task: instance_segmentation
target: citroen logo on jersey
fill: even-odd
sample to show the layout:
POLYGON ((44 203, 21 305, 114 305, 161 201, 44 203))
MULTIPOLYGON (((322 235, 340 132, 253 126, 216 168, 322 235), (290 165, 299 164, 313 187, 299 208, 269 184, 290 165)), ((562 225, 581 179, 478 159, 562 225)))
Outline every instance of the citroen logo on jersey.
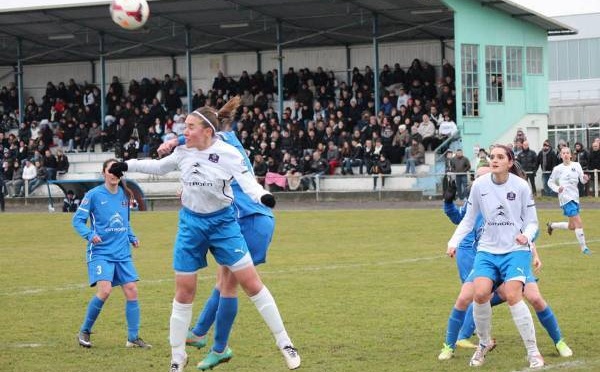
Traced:
POLYGON ((514 224, 508 217, 506 213, 506 208, 502 205, 498 205, 495 210, 495 212, 491 219, 487 221, 487 225, 494 226, 513 226, 514 224))

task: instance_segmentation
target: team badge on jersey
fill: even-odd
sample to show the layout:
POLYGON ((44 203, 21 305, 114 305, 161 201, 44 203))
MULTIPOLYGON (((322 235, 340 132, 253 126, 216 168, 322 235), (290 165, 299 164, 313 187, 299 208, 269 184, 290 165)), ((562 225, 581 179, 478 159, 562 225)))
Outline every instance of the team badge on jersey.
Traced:
POLYGON ((514 201, 516 197, 516 194, 513 192, 508 192, 507 195, 507 199, 511 201, 514 201))
POLYGON ((209 154, 208 160, 214 163, 218 163, 219 159, 219 156, 217 154, 213 153, 211 154, 209 154))

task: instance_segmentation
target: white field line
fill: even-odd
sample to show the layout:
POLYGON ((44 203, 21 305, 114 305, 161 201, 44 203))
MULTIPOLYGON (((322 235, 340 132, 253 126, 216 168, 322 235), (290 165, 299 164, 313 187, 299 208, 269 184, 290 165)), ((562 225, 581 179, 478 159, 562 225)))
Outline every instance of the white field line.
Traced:
MULTIPOLYGON (((546 365, 542 368, 535 369, 527 368, 520 370, 515 370, 511 372, 520 372, 539 371, 554 370, 558 369, 565 370, 569 370, 572 368, 580 369, 581 368, 586 367, 587 364, 584 361, 578 360, 569 361, 555 364, 546 365)), ((595 362, 591 364, 596 364, 595 362)))
MULTIPOLYGON (((379 266, 398 265, 429 261, 446 258, 446 255, 436 255, 438 256, 421 257, 392 261, 388 261, 369 263, 341 264, 318 266, 312 266, 293 268, 289 268, 271 271, 269 270, 260 270, 260 274, 271 275, 284 274, 300 272, 310 272, 357 268, 362 267, 379 266)), ((69 284, 61 287, 49 288, 32 288, 8 292, 0 292, 0 296, 17 296, 38 294, 52 292, 60 292, 88 288, 87 284, 79 283, 81 284, 69 284)), ((539 245, 536 247, 544 249, 558 247, 568 245, 578 246, 574 238, 573 241, 539 245)), ((143 284, 160 284, 174 281, 172 277, 167 279, 143 280, 143 284)), ((212 274, 202 274, 198 275, 199 280, 210 279, 215 276, 212 274)), ((600 238, 593 240, 588 240, 588 243, 600 242, 600 238)))

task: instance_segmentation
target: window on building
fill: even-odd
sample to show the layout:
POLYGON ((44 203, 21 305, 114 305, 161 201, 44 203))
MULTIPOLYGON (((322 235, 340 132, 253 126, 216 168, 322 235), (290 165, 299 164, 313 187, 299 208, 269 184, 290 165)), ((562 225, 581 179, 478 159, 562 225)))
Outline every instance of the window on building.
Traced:
POLYGON ((478 71, 479 57, 478 59, 479 47, 480 46, 471 44, 461 44, 461 56, 462 64, 461 68, 462 88, 462 110, 463 116, 479 116, 479 92, 478 71))
POLYGON ((523 88, 523 79, 522 75, 523 71, 523 47, 506 47, 506 65, 507 69, 506 74, 506 83, 508 88, 523 88))
POLYGON ((527 73, 529 74, 538 75, 543 74, 543 47, 527 47, 526 54, 527 73))
POLYGON ((496 103, 503 102, 503 55, 502 57, 503 50, 503 46, 486 46, 485 54, 486 64, 486 97, 488 102, 496 103))

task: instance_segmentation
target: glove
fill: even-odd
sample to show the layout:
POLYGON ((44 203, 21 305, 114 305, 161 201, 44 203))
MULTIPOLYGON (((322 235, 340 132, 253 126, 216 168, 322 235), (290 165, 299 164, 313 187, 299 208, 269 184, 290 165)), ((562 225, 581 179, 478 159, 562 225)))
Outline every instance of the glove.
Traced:
POLYGON ((123 176, 123 172, 127 171, 128 169, 128 164, 124 162, 116 162, 111 165, 111 166, 108 171, 110 173, 120 178, 123 176))
POLYGON ((455 180, 449 180, 447 184, 446 190, 444 191, 443 196, 444 202, 448 203, 452 203, 455 200, 457 191, 456 184, 455 180))
POLYGON ((266 194, 262 196, 260 200, 262 204, 263 204, 271 209, 275 207, 276 201, 273 195, 271 194, 266 194))

